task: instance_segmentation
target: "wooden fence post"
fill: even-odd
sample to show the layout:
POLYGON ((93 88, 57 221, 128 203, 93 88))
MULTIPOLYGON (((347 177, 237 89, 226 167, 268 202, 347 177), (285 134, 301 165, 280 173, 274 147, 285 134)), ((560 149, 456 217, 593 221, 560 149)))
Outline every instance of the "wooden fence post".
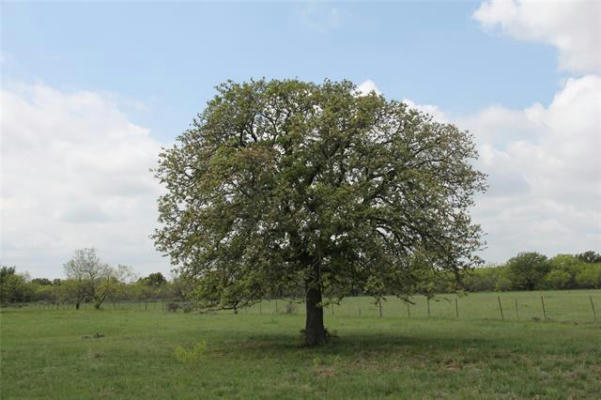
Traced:
POLYGON ((516 297, 514 300, 515 305, 515 309, 517 318, 517 320, 520 320, 519 314, 518 301, 516 297))
POLYGON ((380 298, 378 301, 379 315, 379 317, 382 318, 382 303, 380 298))
POLYGON ((547 319, 546 314, 546 312, 544 300, 544 296, 543 295, 539 296, 541 297, 541 301, 543 314, 543 319, 545 320, 547 319))
POLYGON ((427 297, 427 314, 429 318, 431 316, 430 303, 430 299, 431 298, 427 297))
POLYGON ((458 300, 456 296, 455 300, 455 304, 456 318, 459 318, 459 315, 458 300))
POLYGON ((594 320, 595 321, 597 320, 595 307, 594 304, 592 297, 592 296, 589 295, 589 298, 591 306, 592 312, 593 312, 594 320))
POLYGON ((498 304, 501 316, 502 321, 504 321, 504 317, 502 305, 501 300, 499 295, 498 298, 498 304))

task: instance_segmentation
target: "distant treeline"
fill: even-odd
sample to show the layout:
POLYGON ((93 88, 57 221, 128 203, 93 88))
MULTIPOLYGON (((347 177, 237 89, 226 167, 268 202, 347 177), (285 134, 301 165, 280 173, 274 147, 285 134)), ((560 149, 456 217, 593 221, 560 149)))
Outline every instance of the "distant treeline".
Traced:
MULTIPOLYGON (((535 252, 524 252, 510 259, 503 265, 483 267, 466 271, 460 276, 461 280, 458 284, 454 276, 449 274, 439 275, 425 285, 419 292, 423 294, 446 293, 461 290, 470 292, 491 291, 583 289, 601 289, 601 255, 593 251, 589 251, 579 254, 561 254, 550 258, 535 252)), ((75 278, 50 280, 45 278, 28 279, 27 274, 19 274, 14 267, 1 266, 0 271, 0 304, 5 305, 13 303, 43 302, 50 304, 74 304, 78 308, 80 303, 93 303, 98 309, 104 301, 112 302, 135 301, 184 301, 191 288, 187 282, 177 278, 169 281, 160 273, 153 273, 145 277, 126 282, 119 274, 98 274, 92 277, 79 276, 75 278)), ((302 297, 302 293, 289 293, 288 297, 302 297)), ((357 292, 350 295, 364 294, 357 292)))
MULTIPOLYGON (((601 255, 593 251, 588 251, 583 253, 574 255, 566 254, 560 254, 550 258, 535 252, 529 252, 521 253, 510 259, 502 265, 477 268, 468 272, 463 278, 462 286, 465 290, 473 292, 486 291, 539 290, 586 289, 601 289, 601 255)), ((439 289, 444 289, 444 285, 439 289)))
POLYGON ((82 303, 92 303, 99 308, 104 301, 113 302, 136 301, 183 301, 186 285, 182 280, 176 279, 169 281, 160 273, 154 273, 132 282, 124 282, 114 277, 93 279, 55 279, 51 280, 44 278, 29 279, 26 274, 18 274, 14 267, 1 266, 0 271, 0 304, 39 302, 50 304, 72 304, 78 306, 82 303))

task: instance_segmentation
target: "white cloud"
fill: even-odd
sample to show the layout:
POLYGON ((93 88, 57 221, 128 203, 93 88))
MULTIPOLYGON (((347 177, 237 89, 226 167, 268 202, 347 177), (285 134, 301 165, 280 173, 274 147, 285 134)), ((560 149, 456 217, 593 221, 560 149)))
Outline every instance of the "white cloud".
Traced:
POLYGON ((496 105, 470 115, 451 117, 435 106, 417 104, 409 100, 403 100, 410 106, 429 113, 440 122, 450 122, 475 134, 480 157, 476 164, 477 168, 488 174, 489 191, 478 197, 473 216, 487 234, 488 248, 482 255, 490 262, 503 262, 520 251, 531 250, 551 255, 584 251, 590 249, 598 250, 601 243, 601 102, 601 76, 590 75, 575 79, 568 79, 547 107, 537 103, 525 109, 513 110, 496 105))
POLYGON ((444 112, 437 106, 433 105, 429 105, 417 104, 411 100, 406 98, 401 100, 410 107, 418 110, 422 112, 430 115, 434 120, 438 122, 445 123, 449 122, 449 119, 445 112, 444 112))
POLYGON ((358 85, 356 90, 357 94, 361 96, 370 94, 372 91, 379 95, 382 94, 381 92, 373 80, 368 79, 358 85))
POLYGON ((477 137, 481 157, 477 166, 489 174, 490 192, 480 197, 474 216, 489 234, 489 249, 486 254, 493 260, 502 261, 510 254, 523 250, 537 250, 551 255, 561 252, 573 252, 599 248, 601 241, 601 160, 601 120, 599 114, 601 107, 601 76, 588 76, 578 79, 569 79, 547 108, 537 104, 525 110, 489 109, 469 117, 455 120, 458 126, 471 130, 477 137))
MULTIPOLYGON (((480 199, 475 215, 489 233, 490 248, 486 254, 501 262, 506 254, 527 249, 538 250, 551 254, 592 249, 598 250, 601 243, 601 146, 601 77, 597 75, 586 75, 576 79, 568 79, 547 108, 538 103, 524 110, 511 110, 501 107, 492 107, 473 115, 456 119, 457 125, 473 130, 479 140, 481 157, 478 165, 490 175, 491 191, 480 199)), ((560 67, 575 73, 600 72, 601 65, 601 1, 569 1, 489 0, 481 5, 473 16, 486 28, 500 27, 502 31, 515 38, 548 43, 558 48, 560 67)))
POLYGON ((559 51, 559 59, 561 68, 579 73, 596 72, 601 71, 601 2, 596 0, 556 1, 518 0, 490 0, 483 3, 473 15, 484 27, 490 29, 498 26, 505 32, 518 39, 540 41, 554 45, 559 51))
POLYGON ((32 276, 57 276, 62 274, 62 266, 77 248, 95 246, 106 262, 129 264, 139 272, 168 271, 167 262, 156 253, 148 236, 156 225, 156 199, 161 190, 149 170, 156 162, 160 144, 149 136, 148 130, 129 122, 108 96, 90 92, 65 93, 43 85, 15 87, 2 92, 2 114, 1 118, 2 142, 2 193, 1 198, 2 220, 1 263, 15 265, 20 271, 28 270, 32 276))

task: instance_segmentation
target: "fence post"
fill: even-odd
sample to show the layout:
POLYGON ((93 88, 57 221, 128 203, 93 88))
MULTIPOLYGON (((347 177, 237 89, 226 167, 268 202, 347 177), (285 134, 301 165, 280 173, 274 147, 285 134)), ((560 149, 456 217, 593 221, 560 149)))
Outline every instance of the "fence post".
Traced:
POLYGON ((547 319, 546 314, 544 299, 544 297, 545 296, 541 295, 541 300, 543 315, 543 319, 545 320, 547 319))
POLYGON ((501 316, 502 321, 504 321, 504 317, 502 305, 501 300, 499 295, 498 298, 498 304, 501 316))
POLYGON ((378 300, 378 301, 379 317, 382 318, 382 306, 381 299, 378 300))
POLYGON ((455 304, 456 318, 459 318, 459 315, 458 300, 456 296, 455 300, 455 304))
POLYGON ((595 307, 594 304, 592 297, 592 296, 589 295, 589 298, 591 306, 592 312, 593 312, 594 320, 595 321, 597 320, 595 307))
POLYGON ((517 320, 520 320, 519 314, 518 301, 516 297, 514 300, 515 305, 515 309, 517 318, 517 320))
POLYGON ((278 312, 278 302, 276 297, 275 302, 275 311, 277 315, 278 312))
POLYGON ((431 316, 430 305, 430 297, 427 297, 427 314, 429 318, 431 316))
POLYGON ((408 303, 406 304, 407 308, 407 315, 409 319, 411 317, 410 308, 410 304, 408 303))

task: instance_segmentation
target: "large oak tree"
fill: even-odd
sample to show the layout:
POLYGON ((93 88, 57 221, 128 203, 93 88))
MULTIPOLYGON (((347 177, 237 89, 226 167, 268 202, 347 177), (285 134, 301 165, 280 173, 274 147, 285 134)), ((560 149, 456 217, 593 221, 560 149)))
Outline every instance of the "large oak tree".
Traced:
POLYGON ((452 125, 439 123, 401 102, 388 100, 374 92, 363 96, 350 81, 311 83, 294 80, 261 80, 242 83, 227 82, 217 87, 218 93, 172 148, 162 151, 155 174, 167 190, 159 200, 159 227, 153 235, 158 249, 168 254, 184 276, 195 282, 194 296, 203 307, 234 309, 267 297, 303 291, 306 303, 305 343, 312 346, 326 341, 322 307, 325 298, 340 298, 352 290, 380 297, 385 295, 410 296, 443 271, 458 274, 479 260, 473 253, 481 246, 479 226, 472 224, 468 211, 477 192, 484 190, 484 176, 470 164, 477 156, 472 136, 452 125))

